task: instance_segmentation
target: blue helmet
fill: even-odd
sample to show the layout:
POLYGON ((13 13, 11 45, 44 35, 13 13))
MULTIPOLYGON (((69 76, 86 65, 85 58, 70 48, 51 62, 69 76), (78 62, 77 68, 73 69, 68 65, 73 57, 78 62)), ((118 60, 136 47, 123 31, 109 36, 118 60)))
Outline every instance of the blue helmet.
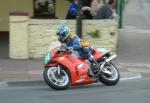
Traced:
POLYGON ((71 30, 67 27, 65 26, 61 26, 63 27, 58 28, 56 34, 60 37, 57 39, 61 42, 65 42, 65 40, 69 37, 70 31, 71 30))

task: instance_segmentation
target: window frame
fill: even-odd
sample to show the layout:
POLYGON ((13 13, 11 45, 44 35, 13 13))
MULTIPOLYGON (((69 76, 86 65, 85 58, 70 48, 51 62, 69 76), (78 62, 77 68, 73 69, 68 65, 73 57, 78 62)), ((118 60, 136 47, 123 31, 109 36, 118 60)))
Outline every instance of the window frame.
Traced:
MULTIPOLYGON (((54 13, 52 14, 45 14, 43 13, 39 14, 41 13, 38 14, 36 10, 36 2, 35 4, 36 0, 33 0, 33 17, 31 18, 40 19, 57 19, 56 14, 56 0, 51 0, 55 3, 53 3, 54 7, 54 13)), ((46 0, 46 1, 47 1, 48 0, 46 0)))

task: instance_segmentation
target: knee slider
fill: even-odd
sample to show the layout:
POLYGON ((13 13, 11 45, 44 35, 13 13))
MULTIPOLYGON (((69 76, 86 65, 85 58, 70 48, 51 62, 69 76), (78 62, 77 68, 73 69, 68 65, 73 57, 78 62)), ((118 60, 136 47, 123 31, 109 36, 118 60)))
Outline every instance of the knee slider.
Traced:
POLYGON ((82 49, 84 53, 89 53, 89 48, 87 47, 83 47, 82 49))

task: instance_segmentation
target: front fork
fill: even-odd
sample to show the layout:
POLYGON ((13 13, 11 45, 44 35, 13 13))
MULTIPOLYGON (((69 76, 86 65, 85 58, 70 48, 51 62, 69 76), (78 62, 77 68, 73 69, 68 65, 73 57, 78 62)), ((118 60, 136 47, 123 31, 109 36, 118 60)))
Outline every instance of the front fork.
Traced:
POLYGON ((61 74, 61 69, 59 65, 56 67, 58 68, 57 71, 57 75, 60 76, 61 74))

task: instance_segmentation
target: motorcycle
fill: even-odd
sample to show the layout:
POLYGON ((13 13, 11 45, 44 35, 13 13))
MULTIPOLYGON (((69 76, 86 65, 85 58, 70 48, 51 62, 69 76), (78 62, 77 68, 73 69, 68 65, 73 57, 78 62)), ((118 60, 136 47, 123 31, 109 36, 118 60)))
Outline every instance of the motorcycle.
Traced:
POLYGON ((92 55, 97 62, 98 68, 97 72, 96 73, 95 72, 93 76, 89 75, 90 62, 88 60, 84 60, 76 51, 71 51, 66 48, 65 48, 60 44, 53 44, 49 47, 51 47, 47 54, 45 56, 44 60, 45 68, 43 74, 44 81, 52 88, 58 90, 62 90, 66 89, 71 86, 87 85, 93 83, 95 83, 99 81, 106 85, 110 86, 113 85, 117 84, 119 82, 120 76, 118 69, 116 67, 111 61, 116 58, 116 55, 114 54, 109 50, 102 48, 94 48, 93 51, 94 51, 92 55))

